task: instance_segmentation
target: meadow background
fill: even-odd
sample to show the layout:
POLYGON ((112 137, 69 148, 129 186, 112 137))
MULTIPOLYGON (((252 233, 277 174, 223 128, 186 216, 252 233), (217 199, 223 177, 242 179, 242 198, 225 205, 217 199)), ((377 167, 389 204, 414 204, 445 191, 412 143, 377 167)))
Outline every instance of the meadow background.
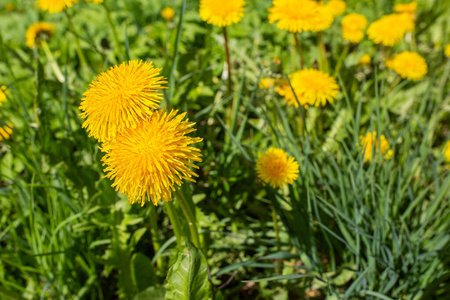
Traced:
MULTIPOLYGON (((450 299, 449 244, 450 165, 441 153, 450 136, 449 58, 444 55, 444 45, 449 42, 450 1, 419 0, 415 29, 410 38, 387 50, 366 39, 347 48, 341 36, 340 17, 323 34, 331 74, 336 76, 340 89, 338 99, 331 105, 305 110, 289 106, 272 88, 262 89, 257 86, 263 77, 281 78, 299 69, 299 61, 291 34, 269 23, 267 17, 271 1, 247 0, 243 21, 228 27, 234 93, 229 94, 223 75, 225 57, 222 30, 201 21, 198 12, 198 1, 108 0, 107 5, 117 30, 119 50, 116 45, 104 6, 81 1, 67 10, 73 23, 72 28, 65 13, 48 14, 35 7, 34 1, 2 0, 0 4, 0 86, 5 86, 7 101, 0 106, 0 125, 14 124, 13 134, 0 142, 0 299, 197 299, 450 299), (180 190, 195 217, 200 236, 199 249, 188 242, 190 233, 176 198, 172 203, 131 205, 125 196, 114 191, 104 174, 97 142, 82 129, 79 106, 83 94, 95 76, 116 64, 130 59, 152 60, 169 82, 162 105, 187 112, 198 130, 190 135, 204 138, 196 147, 201 149, 203 160, 199 165, 197 183, 185 183, 180 190), (255 174, 255 162, 259 154, 271 147, 283 148, 300 163, 300 174, 294 184, 276 191, 263 185, 255 174), (383 56, 413 49, 426 58, 428 73, 424 79, 416 82, 403 79, 384 67, 383 56), (393 152, 393 159, 364 162, 359 136, 375 130, 385 135, 393 152), (54 23, 56 31, 47 49, 29 49, 25 43, 25 29, 38 20, 54 23), (88 66, 84 69, 77 55, 73 33, 75 28, 88 66), (169 22, 161 16, 161 10, 168 6, 175 8, 175 18, 169 22), (181 230, 177 240, 168 213, 175 213, 181 230), (363 53, 372 56, 372 64, 364 67, 357 64, 363 53), (60 82, 54 72, 53 63, 58 65, 64 80, 60 82)), ((394 0, 361 1, 348 0, 346 13, 359 12, 371 22, 393 11, 394 0)), ((320 56, 316 33, 304 32, 301 36, 306 66, 317 66, 320 56)))

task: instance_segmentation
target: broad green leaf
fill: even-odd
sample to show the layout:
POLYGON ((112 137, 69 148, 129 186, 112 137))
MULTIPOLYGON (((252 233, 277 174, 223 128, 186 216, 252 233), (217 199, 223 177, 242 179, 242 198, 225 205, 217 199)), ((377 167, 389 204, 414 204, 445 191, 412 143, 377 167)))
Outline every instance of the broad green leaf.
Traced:
POLYGON ((163 300, 165 295, 165 288, 162 286, 152 286, 136 295, 133 300, 163 300))
POLYGON ((134 281, 137 288, 139 292, 146 290, 147 288, 155 285, 157 281, 155 272, 154 267, 152 262, 149 258, 144 255, 140 253, 135 253, 132 258, 132 272, 134 281))
POLYGON ((186 241, 186 246, 182 251, 177 254, 177 258, 173 265, 170 267, 167 278, 165 300, 172 300, 211 299, 211 294, 210 283, 208 279, 207 264, 204 255, 190 242, 186 241))

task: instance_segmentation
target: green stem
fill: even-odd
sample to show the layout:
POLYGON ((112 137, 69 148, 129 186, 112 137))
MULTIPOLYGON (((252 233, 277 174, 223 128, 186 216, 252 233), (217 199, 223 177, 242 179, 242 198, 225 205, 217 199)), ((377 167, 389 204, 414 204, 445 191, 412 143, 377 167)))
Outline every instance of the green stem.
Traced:
POLYGON ((303 69, 304 67, 304 56, 301 44, 299 39, 297 35, 297 33, 292 33, 294 34, 294 38, 297 51, 299 55, 300 63, 300 69, 303 69))
POLYGON ((175 194, 179 204, 183 212, 188 223, 190 233, 193 244, 199 249, 201 249, 200 247, 199 236, 195 218, 193 213, 190 208, 181 192, 180 192, 178 188, 175 188, 175 194))
POLYGON ((336 65, 335 72, 334 71, 334 76, 336 76, 339 72, 345 57, 347 56, 350 46, 350 44, 347 44, 343 49, 343 50, 336 65))
POLYGON ((165 203, 164 208, 166 209, 166 213, 168 214, 171 225, 172 223, 173 230, 177 240, 177 244, 180 251, 183 248, 181 234, 181 226, 175 210, 174 204, 170 201, 165 203))
POLYGON ((328 61, 326 55, 326 50, 325 45, 323 41, 323 35, 321 31, 320 30, 317 34, 318 38, 318 42, 320 57, 320 62, 321 70, 327 73, 329 72, 328 61))
POLYGON ((115 45, 117 58, 119 60, 118 62, 122 61, 122 55, 120 43, 118 36, 117 30, 115 25, 112 19, 110 10, 109 9, 106 3, 106 1, 104 1, 103 4, 104 9, 113 34, 113 37, 115 45))
MULTIPOLYGON (((157 215, 156 206, 151 206, 150 217, 150 228, 154 252, 156 253, 160 250, 161 246, 158 232, 157 215)), ((160 255, 157 259, 156 264, 158 269, 162 271, 163 271, 163 259, 160 255)))
POLYGON ((58 65, 55 60, 53 55, 46 41, 44 40, 43 39, 40 43, 47 57, 49 63, 53 71, 59 82, 64 83, 65 79, 58 65))
POLYGON ((80 60, 81 66, 82 64, 83 69, 88 70, 88 66, 86 60, 82 51, 79 39, 72 21, 71 17, 67 11, 68 10, 64 10, 65 15, 66 14, 68 22, 69 28, 73 35, 74 36, 77 54, 80 60))
POLYGON ((224 26, 223 28, 222 26, 224 38, 224 44, 226 57, 228 76, 228 91, 230 95, 233 93, 232 86, 231 67, 230 56, 228 43, 228 39, 226 27, 224 26))
MULTIPOLYGON (((275 209, 272 205, 272 220, 274 225, 275 237, 277 244, 277 250, 278 252, 281 251, 279 233, 279 229, 277 221, 277 214, 275 209)), ((278 266, 276 268, 276 273, 279 274, 281 273, 281 268, 282 267, 278 266)), ((277 264, 277 266, 280 262, 279 260, 275 260, 275 264, 277 264)))

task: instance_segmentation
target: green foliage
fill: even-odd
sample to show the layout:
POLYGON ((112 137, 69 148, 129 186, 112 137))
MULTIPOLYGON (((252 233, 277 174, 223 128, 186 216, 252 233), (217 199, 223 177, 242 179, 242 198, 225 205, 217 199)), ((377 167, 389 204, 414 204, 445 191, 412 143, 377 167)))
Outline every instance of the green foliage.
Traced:
POLYGON ((167 277, 165 300, 182 299, 211 299, 211 289, 208 278, 208 268, 205 257, 193 244, 186 240, 186 247, 178 253, 176 259, 170 268, 167 277))
MULTIPOLYGON (((348 54, 342 57, 342 66, 336 75, 341 91, 337 101, 322 108, 295 109, 272 89, 258 89, 259 79, 267 77, 281 79, 298 69, 299 63, 291 34, 268 22, 269 1, 248 0, 243 22, 227 27, 233 68, 234 94, 228 95, 223 78, 224 55, 222 31, 200 20, 197 0, 106 1, 121 45, 117 48, 104 6, 80 1, 68 10, 88 66, 84 68, 77 53, 74 37, 64 13, 51 14, 39 12, 30 1, 10 0, 16 10, 6 12, 3 1, 0 5, 0 84, 7 87, 7 101, 0 106, 0 125, 15 124, 10 139, 0 141, 0 299, 11 299, 251 299, 443 299, 449 292, 449 241, 450 169, 441 152, 450 132, 449 59, 444 56, 442 46, 448 43, 449 1, 419 0, 415 32, 393 48, 383 49, 366 39, 357 45, 348 45, 348 54), (83 94, 96 75, 128 58, 152 61, 170 81, 171 89, 166 91, 163 105, 186 112, 197 128, 193 135, 204 138, 197 146, 203 153, 203 162, 199 164, 197 183, 186 183, 179 189, 187 205, 181 208, 176 194, 172 203, 133 205, 105 179, 98 145, 83 129, 78 107, 83 94), (300 163, 300 176, 293 185, 276 191, 262 185, 253 170, 258 155, 270 147, 281 147, 300 163), (402 79, 384 67, 387 56, 406 50, 417 51, 426 59, 429 71, 423 81, 415 82, 402 79), (358 137, 374 130, 385 135, 393 152, 392 159, 364 163, 358 137), (48 45, 54 60, 41 48, 33 50, 25 46, 26 27, 39 20, 55 23, 57 30, 48 45), (181 243, 182 238, 193 240, 182 208, 193 214, 200 233, 200 249, 181 243), (160 15, 160 9, 169 4, 176 9, 175 20, 167 23, 160 15), (357 66, 362 54, 371 54, 373 62, 369 67, 357 66), (54 63, 64 76, 62 83, 56 74, 54 63)), ((334 71, 345 50, 338 17, 330 28, 323 33, 330 69, 334 71)), ((370 22, 393 10, 392 5, 403 1, 349 1, 347 11, 365 14, 370 22)), ((316 35, 305 31, 300 36, 307 67, 315 67, 320 58, 316 35)))

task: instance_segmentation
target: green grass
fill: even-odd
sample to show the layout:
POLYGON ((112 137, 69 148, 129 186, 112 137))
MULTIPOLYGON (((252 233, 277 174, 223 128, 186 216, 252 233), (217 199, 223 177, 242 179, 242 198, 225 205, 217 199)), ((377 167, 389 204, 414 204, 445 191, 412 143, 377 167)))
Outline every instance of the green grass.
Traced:
MULTIPOLYGON (((305 299, 313 288, 319 299, 443 299, 449 292, 449 239, 450 169, 442 154, 443 145, 449 140, 450 101, 449 88, 450 61, 434 43, 445 45, 450 5, 445 1, 420 1, 415 30, 411 42, 403 41, 390 51, 416 50, 425 58, 429 71, 424 80, 416 82, 401 80, 391 71, 384 70, 379 47, 366 40, 350 47, 337 76, 341 91, 338 99, 324 108, 296 109, 272 90, 258 90, 259 79, 270 76, 282 78, 298 69, 298 59, 291 35, 268 23, 266 13, 272 2, 248 0, 244 20, 228 28, 233 69, 234 94, 227 96, 227 82, 221 78, 225 59, 221 29, 207 25, 198 17, 198 1, 170 1, 176 11, 174 22, 166 23, 159 14, 163 1, 107 1, 122 50, 118 51, 103 6, 81 2, 69 9, 88 67, 83 68, 77 55, 74 38, 64 13, 51 14, 39 12, 29 1, 11 0, 17 9, 8 13, 0 3, 0 85, 7 85, 8 101, 0 107, 0 125, 15 124, 11 139, 0 142, 0 299, 164 299, 177 299, 177 288, 182 286, 192 299, 305 299), (194 135, 204 138, 197 146, 203 153, 197 184, 185 183, 180 190, 200 232, 200 251, 184 240, 193 240, 178 200, 153 207, 149 201, 144 207, 130 205, 126 196, 116 192, 104 176, 98 144, 81 127, 78 106, 89 83, 96 75, 121 61, 118 52, 123 59, 152 60, 168 79, 170 88, 162 105, 187 112, 190 120, 197 123, 194 135), (253 169, 258 155, 270 147, 283 148, 300 163, 300 173, 293 185, 277 191, 262 185, 253 169), (25 28, 39 20, 53 22, 58 30, 48 45, 64 77, 64 83, 59 82, 44 50, 33 51, 25 46, 25 28), (374 130, 385 135, 394 154, 391 160, 379 160, 364 164, 358 137, 374 130), (366 53, 373 54, 373 65, 364 69, 356 66, 359 57, 366 53), (281 65, 272 62, 275 57, 281 58, 281 65)), ((330 70, 334 70, 345 47, 340 36, 340 16, 324 34, 330 70)), ((371 21, 391 11, 395 1, 349 1, 347 12, 361 12, 371 21)), ((320 59, 316 34, 304 32, 301 36, 307 66, 311 66, 320 59)))

